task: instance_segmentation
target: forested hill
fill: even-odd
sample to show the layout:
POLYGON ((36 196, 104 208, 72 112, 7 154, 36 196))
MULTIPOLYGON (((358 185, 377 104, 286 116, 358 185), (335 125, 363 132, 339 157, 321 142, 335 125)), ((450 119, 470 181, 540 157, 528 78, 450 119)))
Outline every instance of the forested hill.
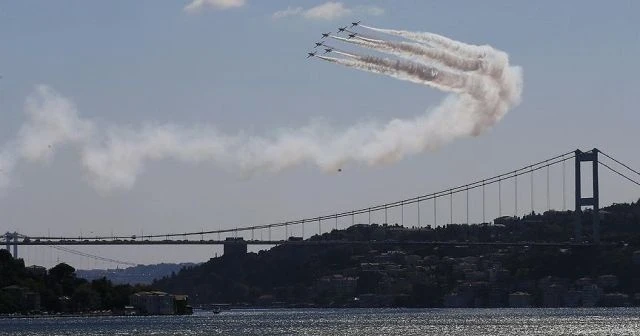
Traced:
MULTIPOLYGON (((640 277, 634 261, 634 252, 640 248, 640 202, 630 204, 618 204, 602 209, 602 241, 625 241, 615 247, 577 248, 569 249, 530 247, 497 248, 481 247, 434 247, 422 248, 390 245, 382 247, 359 244, 335 246, 280 246, 258 253, 249 253, 243 256, 214 258, 199 266, 185 268, 173 276, 154 282, 153 286, 171 292, 189 294, 194 303, 225 303, 254 305, 381 306, 444 306, 447 297, 465 291, 466 286, 479 286, 486 289, 474 289, 477 306, 506 306, 509 293, 520 291, 531 296, 535 304, 542 304, 541 282, 561 283, 568 290, 583 290, 574 282, 585 277, 596 283, 601 275, 615 275, 616 287, 603 290, 603 295, 613 290, 633 301, 633 295, 640 292, 640 277), (488 293, 493 290, 495 296, 490 299, 488 293)), ((470 241, 536 241, 557 242, 570 240, 573 235, 573 213, 551 211, 543 214, 531 214, 521 218, 505 217, 495 220, 495 224, 465 225, 448 225, 441 227, 406 228, 396 225, 356 225, 345 230, 333 231, 310 239, 362 241, 407 240, 470 241)), ((582 217, 586 241, 590 239, 591 214, 586 211, 582 217)))
POLYGON ((148 290, 149 287, 123 285, 115 285, 105 278, 89 281, 77 277, 73 267, 65 263, 59 264, 48 270, 39 266, 33 266, 25 267, 23 259, 14 259, 7 250, 0 249, 0 314, 20 312, 26 313, 35 310, 51 312, 83 312, 99 310, 122 310, 129 302, 129 295, 142 290, 148 290), (39 309, 33 308, 39 306, 39 309))

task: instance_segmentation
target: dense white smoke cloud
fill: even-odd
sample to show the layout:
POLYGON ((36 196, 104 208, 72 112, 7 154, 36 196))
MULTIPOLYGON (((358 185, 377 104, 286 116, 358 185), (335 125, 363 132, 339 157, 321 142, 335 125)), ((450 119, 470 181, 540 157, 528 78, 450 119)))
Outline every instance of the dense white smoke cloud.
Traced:
MULTIPOLYGON (((320 57, 325 60, 361 70, 387 75, 398 79, 407 80, 438 88, 444 91, 452 91, 458 94, 448 98, 434 111, 431 117, 445 125, 450 123, 447 117, 459 120, 460 115, 466 116, 464 123, 472 126, 463 131, 460 127, 451 131, 451 139, 463 136, 477 136, 502 119, 509 109, 520 103, 522 90, 522 68, 509 65, 509 58, 506 53, 488 46, 475 46, 456 41, 436 34, 412 32, 375 28, 363 25, 362 27, 375 31, 403 37, 422 43, 422 45, 404 42, 388 41, 359 36, 349 39, 332 36, 336 39, 349 42, 381 52, 412 59, 419 62, 394 61, 370 56, 358 56, 356 60, 320 57), (465 110, 463 114, 450 112, 446 115, 439 116, 440 110, 449 110, 452 105, 465 110), (435 71, 437 75, 429 79, 429 74, 435 71)), ((422 138, 425 142, 436 141, 428 136, 422 138)))
POLYGON ((8 187, 13 170, 20 160, 33 161, 45 161, 51 158, 56 147, 72 144, 84 145, 91 139, 94 132, 93 124, 89 121, 83 120, 79 117, 75 105, 68 99, 63 97, 47 86, 41 85, 36 87, 35 92, 27 98, 24 109, 27 119, 14 140, 0 148, 0 188, 8 187))
POLYGON ((41 85, 36 88, 36 92, 26 99, 25 110, 29 121, 23 125, 18 134, 18 152, 20 156, 33 161, 49 159, 53 153, 52 149, 60 145, 75 143, 85 144, 93 135, 93 126, 92 122, 80 119, 76 107, 70 100, 63 97, 49 87, 41 85))
POLYGON ((213 163, 223 168, 238 170, 247 174, 277 171, 300 164, 311 163, 330 173, 350 162, 372 165, 395 162, 406 156, 436 148, 457 138, 481 134, 501 119, 509 109, 519 103, 522 89, 522 77, 520 67, 509 66, 508 55, 487 46, 455 45, 459 42, 443 38, 419 38, 419 32, 410 37, 442 49, 425 52, 431 46, 362 40, 363 46, 396 55, 415 57, 422 63, 347 53, 347 58, 320 57, 321 59, 346 66, 428 86, 451 93, 441 104, 416 117, 408 119, 394 119, 384 124, 373 122, 359 124, 340 130, 318 121, 297 129, 282 129, 268 135, 226 134, 212 127, 193 127, 147 124, 140 127, 99 127, 93 122, 80 117, 73 102, 46 86, 39 86, 25 104, 27 119, 14 140, 0 148, 0 188, 7 186, 13 170, 20 161, 40 161, 49 159, 57 147, 68 146, 77 149, 92 185, 102 190, 131 188, 149 161, 171 159, 189 163, 213 163), (483 66, 469 67, 467 62, 481 62, 483 66))

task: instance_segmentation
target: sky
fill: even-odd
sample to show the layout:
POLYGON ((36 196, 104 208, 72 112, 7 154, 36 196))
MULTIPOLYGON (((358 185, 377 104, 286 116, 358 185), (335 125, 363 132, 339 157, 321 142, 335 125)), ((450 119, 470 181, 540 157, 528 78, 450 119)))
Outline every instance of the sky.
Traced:
MULTIPOLYGON (((585 150, 596 147, 637 168, 640 164, 637 153, 640 95, 640 26, 635 15, 640 9, 637 1, 482 1, 270 1, 244 0, 134 1, 87 2, 66 0, 48 1, 0 1, 0 154, 0 216, 0 230, 35 235, 103 235, 156 234, 249 226, 338 212, 412 197, 491 176, 579 148, 585 150), (472 45, 488 45, 509 55, 509 65, 522 67, 523 86, 520 102, 508 108, 505 115, 477 136, 458 136, 432 150, 417 150, 380 165, 360 160, 321 162, 308 160, 283 167, 234 159, 218 160, 215 134, 248 139, 257 156, 263 152, 260 141, 321 126, 328 135, 318 144, 348 152, 363 143, 359 140, 337 142, 331 137, 357 125, 384 125, 395 119, 407 120, 434 113, 451 94, 426 86, 304 57, 321 35, 358 19, 369 26, 440 34, 472 45), (97 150, 123 139, 160 139, 160 151, 176 145, 157 131, 179 132, 193 148, 182 154, 162 155, 152 151, 143 163, 125 155, 114 163, 97 154, 87 161, 84 144, 97 150), (83 122, 69 124, 45 116, 62 109, 83 122), (28 120, 50 121, 59 126, 54 133, 33 126, 28 120), (108 179, 95 172, 109 171, 108 179), (31 134, 31 142, 20 142, 31 134), (13 153, 21 145, 20 155, 13 153)), ((202 261, 221 253, 220 247, 76 247, 80 251, 136 263, 202 261)), ((28 264, 52 265, 63 260, 78 268, 115 267, 114 263, 99 262, 44 247, 28 247, 20 249, 28 264)), ((601 205, 639 199, 640 189, 603 170, 601 177, 601 205)), ((551 169, 552 208, 562 209, 561 167, 551 169)), ((406 209, 405 225, 433 225, 431 205, 423 204, 421 223, 417 223, 416 208, 406 209)), ((530 187, 521 180, 519 215, 530 211, 530 187)), ((534 211, 546 211, 545 187, 535 187, 534 211)), ((462 197, 454 200, 454 223, 467 221, 462 197)), ((481 199, 473 194, 470 220, 481 221, 481 199)), ((376 52, 333 40, 330 44, 365 55, 376 52)), ((494 189, 487 207, 487 217, 499 216, 494 189)), ((245 146, 232 147, 231 154, 243 158, 245 146)), ((357 27, 356 31, 382 38, 390 37, 357 27)), ((448 204, 438 204, 438 213, 449 213, 448 204)), ((567 189, 572 187, 571 169, 567 167, 567 189)), ((390 222, 401 222, 397 212, 390 212, 390 222)), ((566 207, 573 208, 572 193, 568 192, 566 207)), ((513 208, 513 200, 505 199, 502 208, 513 208)), ((436 224, 446 224, 449 216, 439 216, 436 224)), ((335 223, 324 223, 323 231, 329 230, 335 223)), ((306 237, 318 227, 306 227, 306 237)), ((352 221, 346 219, 338 224, 342 228, 352 221)))

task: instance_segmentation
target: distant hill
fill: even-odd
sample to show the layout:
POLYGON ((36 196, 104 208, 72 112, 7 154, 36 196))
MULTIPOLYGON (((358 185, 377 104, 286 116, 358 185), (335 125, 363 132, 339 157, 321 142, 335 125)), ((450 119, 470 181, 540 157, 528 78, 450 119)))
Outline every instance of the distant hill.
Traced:
POLYGON ((197 263, 181 263, 179 264, 165 263, 160 264, 146 265, 142 265, 121 269, 103 269, 81 270, 76 270, 77 277, 85 279, 89 281, 105 277, 115 284, 150 284, 156 279, 160 279, 178 272, 183 268, 197 266, 197 263))

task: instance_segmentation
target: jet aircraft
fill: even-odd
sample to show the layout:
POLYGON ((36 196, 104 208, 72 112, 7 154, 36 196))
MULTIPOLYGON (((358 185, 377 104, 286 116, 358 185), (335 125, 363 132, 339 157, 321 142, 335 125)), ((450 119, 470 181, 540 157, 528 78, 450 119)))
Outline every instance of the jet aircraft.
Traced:
POLYGON ((316 42, 315 45, 316 46, 313 48, 318 48, 316 47, 321 46, 325 44, 322 42, 316 42))
POLYGON ((330 33, 322 33, 322 38, 324 38, 329 37, 330 33))
POLYGON ((351 28, 352 27, 354 27, 359 25, 361 21, 356 21, 358 22, 352 22, 351 28))
POLYGON ((308 56, 306 58, 314 57, 315 56, 317 52, 310 52, 306 54, 308 54, 308 56))
POLYGON ((338 33, 344 32, 348 27, 346 26, 344 27, 339 27, 338 29, 338 33))

